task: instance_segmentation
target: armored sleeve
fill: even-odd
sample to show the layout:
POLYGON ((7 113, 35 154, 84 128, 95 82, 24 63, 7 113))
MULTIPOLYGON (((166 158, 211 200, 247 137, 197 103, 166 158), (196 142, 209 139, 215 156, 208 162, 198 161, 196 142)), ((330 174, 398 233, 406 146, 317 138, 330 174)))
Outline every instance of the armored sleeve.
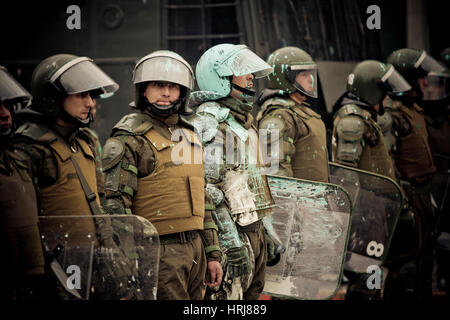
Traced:
POLYGON ((273 156, 273 144, 276 143, 276 147, 278 150, 278 158, 280 167, 276 175, 289 176, 293 176, 291 161, 295 153, 295 141, 300 138, 308 134, 308 130, 302 120, 296 117, 289 109, 281 108, 267 114, 258 122, 258 130, 267 130, 267 135, 263 134, 261 135, 261 143, 265 143, 267 146, 267 154, 273 156), (274 139, 278 134, 278 139, 274 139))
POLYGON ((102 204, 104 210, 109 214, 131 214, 131 207, 134 196, 137 191, 137 183, 139 177, 147 176, 154 171, 155 165, 155 159, 153 151, 144 137, 129 135, 126 132, 118 131, 110 138, 105 143, 102 153, 102 157, 103 171, 105 175, 105 198, 102 204))
POLYGON ((207 261, 221 261, 222 256, 219 244, 218 233, 218 228, 213 219, 212 215, 215 209, 215 206, 206 189, 205 192, 205 208, 204 229, 200 231, 204 242, 205 248, 205 252, 207 256, 207 261))
POLYGON ((335 125, 337 143, 335 157, 337 162, 346 165, 357 167, 361 157, 365 140, 364 142, 365 125, 363 120, 358 116, 350 115, 339 119, 339 120, 335 125))

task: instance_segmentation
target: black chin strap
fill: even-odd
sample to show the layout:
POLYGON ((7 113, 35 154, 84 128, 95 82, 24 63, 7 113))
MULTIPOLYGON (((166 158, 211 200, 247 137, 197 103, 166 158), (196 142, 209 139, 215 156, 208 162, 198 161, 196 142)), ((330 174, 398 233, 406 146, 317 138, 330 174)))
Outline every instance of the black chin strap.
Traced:
POLYGON ((79 128, 85 127, 89 127, 89 126, 93 120, 92 111, 91 113, 92 108, 90 108, 89 113, 87 118, 83 120, 72 116, 65 111, 62 107, 60 113, 59 117, 65 122, 73 125, 79 128))
POLYGON ((256 92, 256 91, 238 86, 237 84, 231 83, 232 87, 236 89, 237 90, 241 91, 243 93, 252 97, 255 96, 256 92))
POLYGON ((160 107, 158 104, 154 103, 149 103, 147 99, 147 108, 149 112, 158 116, 166 117, 176 113, 181 109, 181 105, 184 103, 184 99, 179 99, 172 103, 168 109, 167 106, 162 106, 160 107))

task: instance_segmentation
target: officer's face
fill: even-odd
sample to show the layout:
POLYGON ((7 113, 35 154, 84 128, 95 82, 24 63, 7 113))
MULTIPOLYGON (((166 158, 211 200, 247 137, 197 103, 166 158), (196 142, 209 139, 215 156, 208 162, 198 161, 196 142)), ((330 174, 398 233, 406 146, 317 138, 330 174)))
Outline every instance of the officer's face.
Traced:
POLYGON ((175 102, 175 101, 179 99, 180 95, 180 86, 177 84, 165 82, 149 82, 144 93, 144 95, 150 103, 159 105, 168 106, 175 102))
MULTIPOLYGON (((243 88, 250 89, 254 88, 253 87, 253 82, 254 76, 251 74, 246 74, 248 75, 238 76, 233 75, 232 82, 233 83, 243 88)), ((243 93, 235 89, 233 89, 230 95, 236 98, 240 98, 242 94, 243 93)))
POLYGON ((12 118, 10 110, 7 108, 6 107, 2 101, 0 108, 0 132, 5 132, 11 128, 12 124, 12 118))
POLYGON ((95 106, 95 100, 91 96, 89 92, 80 93, 69 95, 63 100, 63 107, 66 112, 73 117, 78 118, 84 120, 88 118, 90 110, 95 106))
POLYGON ((309 93, 313 91, 314 89, 314 76, 312 72, 306 71, 301 71, 303 72, 299 72, 296 77, 296 81, 305 91, 309 93))

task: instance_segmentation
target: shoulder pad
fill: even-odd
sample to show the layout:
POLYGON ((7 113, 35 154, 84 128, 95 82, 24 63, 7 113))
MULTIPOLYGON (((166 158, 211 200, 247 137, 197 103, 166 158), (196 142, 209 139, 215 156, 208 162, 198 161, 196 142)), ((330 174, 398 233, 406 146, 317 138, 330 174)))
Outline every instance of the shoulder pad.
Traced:
POLYGON ((257 121, 261 120, 264 116, 264 115, 273 110, 282 107, 289 108, 293 106, 295 106, 295 102, 294 102, 289 99, 285 99, 278 97, 274 97, 276 98, 272 98, 268 99, 262 104, 261 109, 258 114, 256 118, 256 122, 257 121))
POLYGON ((142 135, 152 128, 152 124, 148 116, 142 113, 133 113, 124 116, 113 128, 113 131, 122 130, 127 132, 133 135, 142 135))
POLYGON ((369 119, 371 116, 369 112, 361 108, 355 104, 348 104, 343 106, 338 110, 337 115, 338 116, 342 118, 349 115, 356 115, 366 119, 369 119))
POLYGON ((224 121, 227 119, 230 112, 230 109, 223 107, 218 103, 213 101, 203 103, 196 109, 195 114, 200 114, 204 113, 212 115, 217 121, 219 123, 224 121))
POLYGON ((213 114, 205 112, 200 112, 188 117, 182 116, 181 118, 183 122, 187 123, 199 134, 203 144, 204 144, 212 140, 215 136, 217 132, 219 127, 219 121, 215 118, 213 114))
POLYGON ((49 144, 58 139, 57 138, 56 135, 49 129, 47 125, 39 123, 31 122, 27 122, 19 127, 15 132, 15 135, 25 137, 30 139, 37 143, 44 144, 49 144))
POLYGON ((281 97, 277 97, 275 98, 271 98, 265 101, 261 107, 262 110, 264 110, 268 108, 270 106, 279 106, 288 108, 296 105, 297 104, 293 101, 289 99, 279 98, 281 97))
POLYGON ((337 125, 336 130, 339 137, 341 139, 349 141, 356 141, 362 139, 364 132, 365 128, 363 120, 359 117, 350 115, 351 116, 346 116, 341 119, 340 120, 337 125))
POLYGON ((258 124, 258 129, 260 130, 265 129, 269 131, 274 130, 279 130, 280 134, 285 128, 285 123, 282 118, 278 117, 280 116, 266 115, 258 124))
POLYGON ((106 171, 118 164, 122 158, 125 152, 125 147, 122 141, 118 139, 113 137, 108 139, 105 144, 103 148, 102 156, 102 160, 103 170, 106 171))

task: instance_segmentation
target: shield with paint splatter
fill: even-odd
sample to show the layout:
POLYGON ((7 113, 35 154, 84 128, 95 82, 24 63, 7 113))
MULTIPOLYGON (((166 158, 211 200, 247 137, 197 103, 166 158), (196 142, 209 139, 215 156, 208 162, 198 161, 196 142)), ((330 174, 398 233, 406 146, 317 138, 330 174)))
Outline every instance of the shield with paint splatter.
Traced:
POLYGON ((369 269, 373 266, 381 267, 386 258, 395 227, 401 210, 403 199, 402 193, 398 184, 393 180, 388 177, 362 170, 345 166, 335 163, 330 163, 330 182, 344 187, 349 193, 351 197, 353 205, 352 227, 351 228, 346 260, 345 269, 351 271, 359 273, 367 273, 369 269))
POLYGON ((67 300, 117 300, 122 299, 155 300, 157 291, 159 258, 159 238, 155 227, 147 220, 141 217, 132 215, 99 215, 95 216, 39 216, 39 225, 42 241, 51 270, 67 293, 67 300))
POLYGON ((276 265, 267 268, 264 292, 272 296, 288 298, 313 300, 328 299, 334 296, 340 285, 351 220, 351 201, 347 192, 341 187, 336 185, 292 178, 268 175, 269 186, 275 203, 272 215, 264 218, 263 222, 268 232, 277 243, 285 247, 285 251, 276 265))

